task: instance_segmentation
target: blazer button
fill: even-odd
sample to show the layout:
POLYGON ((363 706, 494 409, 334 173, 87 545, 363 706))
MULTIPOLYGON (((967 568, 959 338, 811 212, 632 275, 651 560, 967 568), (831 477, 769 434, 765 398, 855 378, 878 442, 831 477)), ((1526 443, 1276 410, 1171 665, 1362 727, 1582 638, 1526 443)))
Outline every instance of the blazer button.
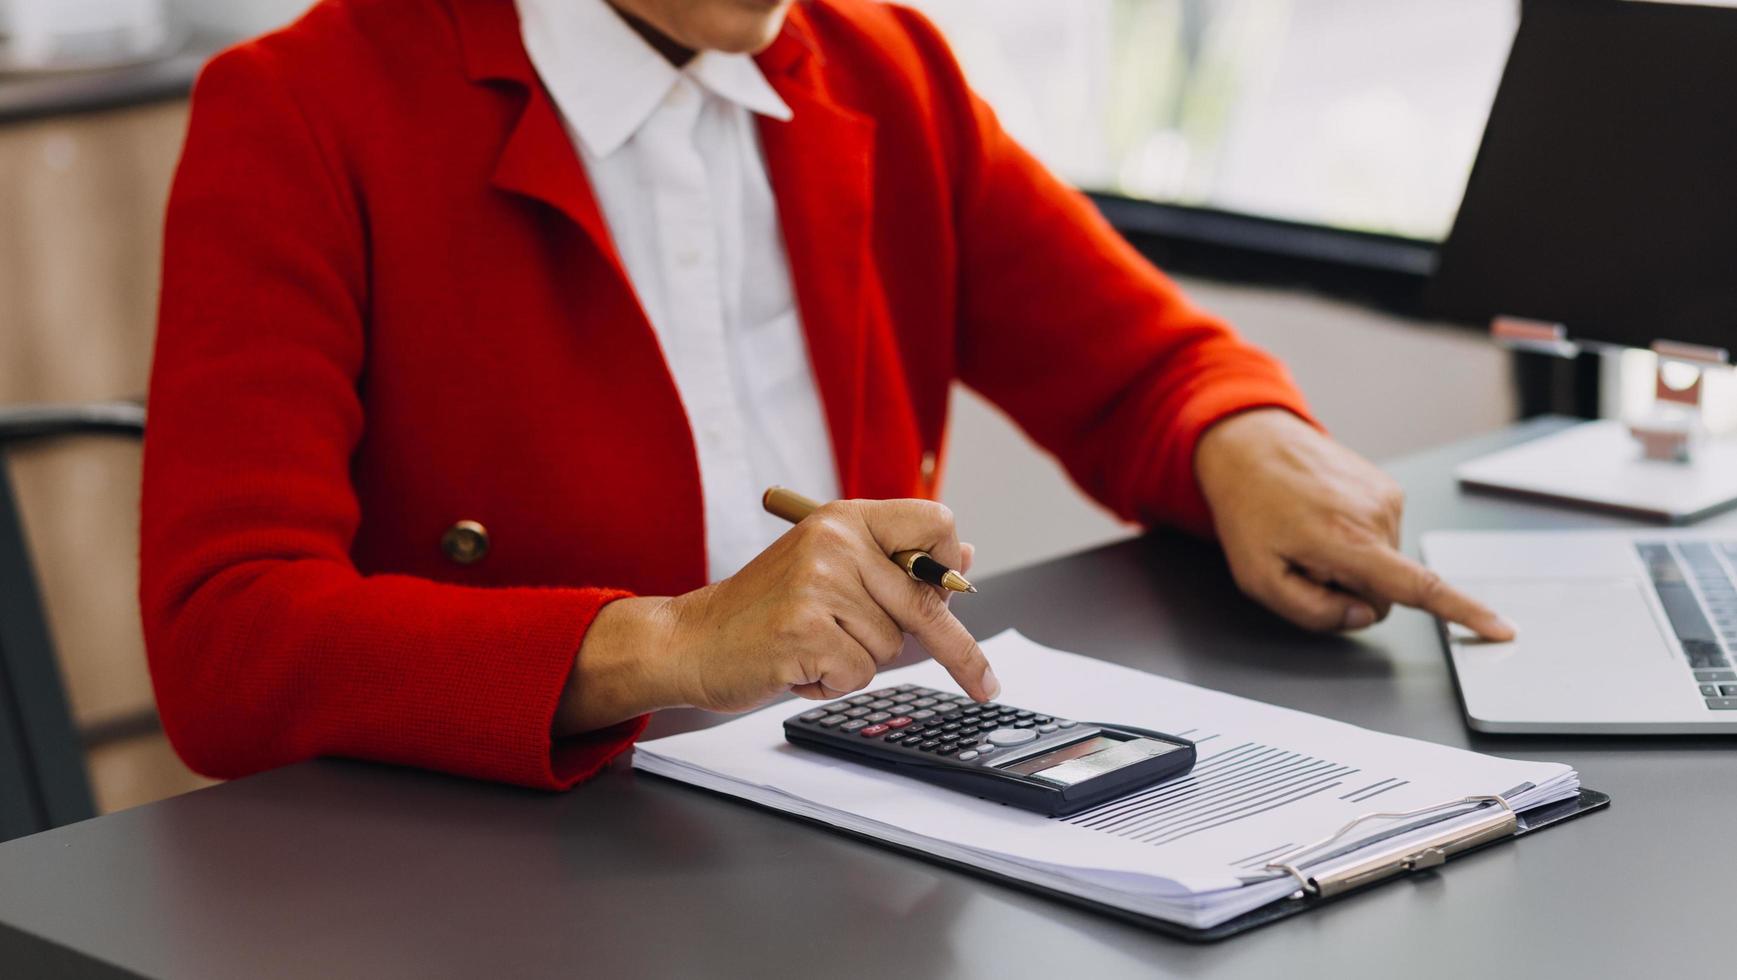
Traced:
POLYGON ((490 539, 487 529, 480 523, 470 520, 461 520, 450 527, 442 536, 441 547, 447 557, 456 563, 466 565, 474 563, 485 557, 490 547, 490 539))
POLYGON ((933 486, 937 468, 937 454, 932 451, 926 451, 921 456, 919 465, 920 475, 925 484, 933 486))

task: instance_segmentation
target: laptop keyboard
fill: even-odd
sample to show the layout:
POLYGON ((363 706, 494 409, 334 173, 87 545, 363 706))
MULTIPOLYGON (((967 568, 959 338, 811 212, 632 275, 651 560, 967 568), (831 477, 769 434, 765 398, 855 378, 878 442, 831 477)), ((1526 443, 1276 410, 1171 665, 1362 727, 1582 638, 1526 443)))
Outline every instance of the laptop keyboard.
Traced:
POLYGON ((1680 541, 1675 543, 1643 542, 1635 546, 1686 657, 1697 687, 1709 710, 1737 710, 1737 674, 1730 651, 1737 650, 1737 584, 1732 570, 1737 567, 1737 542, 1680 541))

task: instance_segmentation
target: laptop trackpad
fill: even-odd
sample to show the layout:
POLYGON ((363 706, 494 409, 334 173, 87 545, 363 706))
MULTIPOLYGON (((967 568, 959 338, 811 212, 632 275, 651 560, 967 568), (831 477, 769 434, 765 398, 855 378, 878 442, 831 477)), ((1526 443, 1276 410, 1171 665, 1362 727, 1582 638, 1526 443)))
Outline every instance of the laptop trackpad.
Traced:
POLYGON ((1450 631, 1450 648, 1468 711, 1475 718, 1489 721, 1564 722, 1600 719, 1610 721, 1667 718, 1682 710, 1686 695, 1694 692, 1687 669, 1665 637, 1648 601, 1647 585, 1633 578, 1613 577, 1609 579, 1456 581, 1456 585, 1500 611, 1517 625, 1518 637, 1513 643, 1482 643, 1456 627, 1450 631))

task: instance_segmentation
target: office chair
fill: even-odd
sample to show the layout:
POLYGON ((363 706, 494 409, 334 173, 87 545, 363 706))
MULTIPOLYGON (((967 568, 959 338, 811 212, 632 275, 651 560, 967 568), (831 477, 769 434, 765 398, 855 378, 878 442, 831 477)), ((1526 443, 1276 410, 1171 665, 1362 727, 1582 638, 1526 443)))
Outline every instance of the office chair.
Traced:
MULTIPOLYGON (((0 842, 96 815, 84 760, 84 744, 90 739, 75 729, 48 628, 11 483, 4 466, 0 466, 0 842)), ((0 464, 11 447, 25 442, 85 434, 116 435, 138 439, 144 432, 144 407, 131 401, 75 405, 0 405, 0 464)))

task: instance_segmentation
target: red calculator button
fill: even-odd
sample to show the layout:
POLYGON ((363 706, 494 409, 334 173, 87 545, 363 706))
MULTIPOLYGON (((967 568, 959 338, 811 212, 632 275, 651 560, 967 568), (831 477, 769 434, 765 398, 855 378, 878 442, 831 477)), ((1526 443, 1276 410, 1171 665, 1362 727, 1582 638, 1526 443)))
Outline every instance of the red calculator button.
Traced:
POLYGON ((889 730, 889 725, 884 723, 867 726, 858 733, 864 737, 876 737, 881 735, 889 730))
POLYGON ((886 727, 893 728, 902 728, 912 723, 913 719, 906 716, 901 716, 890 719, 885 723, 886 727))

